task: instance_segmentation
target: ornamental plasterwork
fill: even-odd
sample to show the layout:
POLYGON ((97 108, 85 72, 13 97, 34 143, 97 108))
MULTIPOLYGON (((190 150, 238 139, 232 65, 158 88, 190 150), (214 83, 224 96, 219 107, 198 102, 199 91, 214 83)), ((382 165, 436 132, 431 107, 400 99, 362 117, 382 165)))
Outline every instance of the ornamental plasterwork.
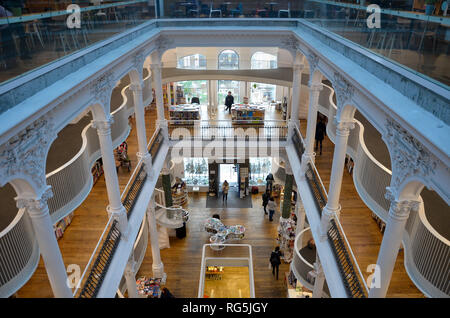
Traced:
POLYGON ((158 37, 155 42, 155 46, 156 48, 159 52, 161 54, 169 48, 170 48, 174 41, 165 36, 162 35, 158 37))
MULTIPOLYGON (((101 102, 103 106, 108 106, 110 101, 112 90, 115 86, 115 82, 114 73, 110 70, 109 70, 96 79, 91 83, 91 94, 97 101, 101 102)), ((109 113, 109 110, 106 112, 109 113)))
POLYGON ((317 66, 319 62, 319 58, 316 54, 309 50, 306 56, 307 60, 309 64, 310 72, 311 75, 317 67, 317 66))
POLYGON ((282 38, 281 42, 280 47, 291 51, 292 52, 296 52, 298 51, 299 41, 292 35, 290 35, 290 36, 282 38))
POLYGON ((133 55, 133 64, 134 68, 138 71, 141 76, 142 76, 144 62, 145 60, 145 56, 143 50, 141 49, 133 55))
POLYGON ((1 186, 8 180, 19 177, 24 174, 30 177, 38 188, 44 187, 46 183, 45 169, 46 165, 45 158, 51 144, 57 136, 54 132, 53 125, 50 117, 46 116, 36 121, 12 138, 5 144, 0 147, 0 174, 1 186))
POLYGON ((433 173, 437 165, 437 160, 431 155, 429 151, 425 149, 419 141, 410 134, 396 122, 388 117, 385 127, 386 127, 387 133, 383 138, 386 142, 391 154, 392 162, 392 178, 391 185, 397 188, 400 186, 405 179, 411 176, 419 176, 426 179, 433 173))
POLYGON ((337 102, 338 111, 338 115, 342 109, 345 105, 346 103, 350 103, 352 99, 354 94, 354 90, 355 90, 352 84, 342 75, 338 72, 335 72, 334 75, 333 88, 335 89, 337 102))
POLYGON ((53 194, 52 190, 50 186, 48 186, 43 193, 38 199, 32 198, 18 198, 17 201, 17 208, 19 209, 26 208, 28 212, 32 216, 33 216, 33 212, 37 212, 38 214, 47 206, 47 202, 52 196, 53 198, 53 194))

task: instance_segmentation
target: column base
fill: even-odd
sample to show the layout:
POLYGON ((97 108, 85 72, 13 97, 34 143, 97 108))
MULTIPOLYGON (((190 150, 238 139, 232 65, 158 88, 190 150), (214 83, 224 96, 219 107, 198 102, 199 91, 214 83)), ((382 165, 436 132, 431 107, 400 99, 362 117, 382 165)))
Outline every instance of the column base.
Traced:
POLYGON ((310 163, 314 163, 315 161, 315 152, 311 153, 305 153, 307 152, 303 153, 301 160, 301 167, 302 175, 304 175, 307 169, 307 164, 310 163))
POLYGON ((330 227, 330 222, 333 217, 333 216, 338 217, 341 208, 335 209, 336 210, 328 208, 326 205, 322 211, 321 221, 320 230, 320 238, 322 242, 328 239, 327 234, 327 233, 330 227))
POLYGON ((145 153, 137 152, 136 154, 139 160, 143 159, 144 168, 149 178, 153 178, 154 175, 152 161, 152 157, 149 152, 145 153))
POLYGON ((165 272, 164 271, 164 266, 162 262, 158 264, 152 264, 153 277, 156 278, 161 278, 162 282, 164 283, 166 280, 167 276, 165 272))
POLYGON ((121 233, 121 237, 125 239, 129 238, 128 237, 128 223, 127 212, 124 206, 122 205, 118 210, 112 209, 108 204, 107 208, 108 216, 110 217, 112 216, 118 222, 119 226, 119 230, 121 233))

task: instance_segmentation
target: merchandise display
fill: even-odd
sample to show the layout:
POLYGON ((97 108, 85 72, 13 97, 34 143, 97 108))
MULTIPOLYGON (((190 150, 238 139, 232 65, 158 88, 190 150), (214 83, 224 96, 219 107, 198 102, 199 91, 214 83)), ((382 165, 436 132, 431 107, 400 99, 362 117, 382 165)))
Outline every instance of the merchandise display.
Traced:
POLYGON ((257 105, 239 104, 234 104, 231 108, 231 114, 234 121, 238 120, 240 124, 264 124, 265 111, 265 107, 257 105))
POLYGON ((224 267, 220 266, 207 266, 206 268, 205 277, 206 279, 217 280, 221 280, 224 272, 224 267))
POLYGON ((288 298, 312 298, 312 292, 308 289, 303 286, 295 277, 295 276, 292 271, 288 273, 286 271, 285 276, 285 280, 287 287, 287 293, 288 298))
POLYGON ((136 282, 138 290, 139 295, 140 295, 145 298, 160 298, 161 296, 161 290, 162 280, 159 278, 148 278, 144 276, 144 277, 139 278, 136 282))
POLYGON ((102 161, 101 158, 98 160, 97 160, 91 170, 93 177, 93 185, 95 185, 95 184, 103 173, 102 161))
POLYGON ((169 106, 169 112, 170 120, 172 120, 174 124, 186 124, 193 125, 195 120, 200 120, 200 106, 197 104, 179 104, 181 105, 169 106))
POLYGON ((74 214, 73 212, 72 212, 54 225, 53 225, 55 233, 57 239, 60 239, 63 235, 65 231, 68 226, 72 221, 74 214))
POLYGON ((210 243, 224 243, 228 241, 236 240, 240 240, 244 238, 245 232, 245 227, 241 225, 226 226, 218 219, 210 217, 206 220, 204 224, 205 231, 212 234, 210 238, 210 243))
POLYGON ((290 219, 280 219, 280 223, 278 227, 278 238, 277 238, 280 249, 283 254, 282 259, 287 263, 292 262, 295 237, 296 227, 296 223, 293 219, 289 218, 290 219))

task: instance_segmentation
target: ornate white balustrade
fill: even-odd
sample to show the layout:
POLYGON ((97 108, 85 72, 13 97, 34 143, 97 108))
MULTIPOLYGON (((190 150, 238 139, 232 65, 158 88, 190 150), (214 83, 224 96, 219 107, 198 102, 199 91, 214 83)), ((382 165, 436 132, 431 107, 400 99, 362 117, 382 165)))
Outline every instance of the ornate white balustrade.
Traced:
MULTIPOLYGON (((47 174, 47 182, 52 188, 54 195, 48 202, 52 221, 56 222, 64 217, 71 212, 82 203, 89 193, 92 187, 93 180, 91 171, 91 167, 97 159, 101 157, 100 146, 98 136, 96 131, 90 123, 84 129, 82 133, 82 146, 79 152, 69 161, 59 168, 47 174)), ((134 106, 132 93, 128 85, 121 90, 123 100, 123 104, 112 113, 114 121, 111 127, 111 135, 113 142, 113 146, 116 147, 126 139, 130 131, 128 123, 128 117, 134 113, 134 106)), ((144 80, 144 91, 151 99, 151 93, 145 92, 150 89, 150 76, 144 80)), ((150 102, 144 99, 144 102, 150 102)))
MULTIPOLYGON (((405 249, 405 266, 410 277, 424 294, 431 297, 448 297, 450 293, 450 241, 439 235, 427 221, 422 205, 420 212, 411 212, 403 238, 403 242, 405 249)), ((386 189, 390 184, 392 172, 377 161, 367 148, 364 139, 364 127, 359 121, 355 120, 355 128, 351 130, 348 142, 347 153, 354 159, 353 179, 356 190, 365 204, 379 217, 386 223, 390 204, 385 197, 386 189)), ((333 100, 334 90, 329 86, 322 84, 324 88, 320 93, 318 110, 328 117, 327 134, 331 141, 335 141, 336 126, 334 120, 337 108, 333 100)))
MULTIPOLYGON (((312 238, 311 229, 308 227, 301 231, 297 236, 294 243, 294 252, 292 261, 290 267, 296 278, 303 286, 312 291, 314 286, 308 279, 308 273, 314 270, 314 267, 312 263, 308 261, 304 254, 305 254, 305 248, 308 248, 307 245, 309 239, 312 238)), ((328 298, 330 293, 327 284, 325 280, 324 287, 324 291, 323 296, 328 298)), ((315 254, 315 248, 314 251, 310 251, 315 254)), ((316 259, 316 255, 314 255, 314 260, 316 259)))
POLYGON ((23 208, 21 209, 11 224, 0 233, 0 298, 8 297, 17 291, 22 285, 26 283, 31 276, 38 265, 40 256, 38 244, 34 234, 31 222, 28 215, 23 208))

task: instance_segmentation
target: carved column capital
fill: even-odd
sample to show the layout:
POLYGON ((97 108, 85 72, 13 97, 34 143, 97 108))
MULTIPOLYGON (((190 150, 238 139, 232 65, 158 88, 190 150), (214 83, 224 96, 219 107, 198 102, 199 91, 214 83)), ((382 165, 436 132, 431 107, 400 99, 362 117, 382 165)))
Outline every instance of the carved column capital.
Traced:
POLYGON ((420 205, 420 201, 414 200, 402 200, 400 201, 396 199, 395 192, 391 187, 387 187, 387 191, 384 197, 391 202, 389 212, 389 216, 397 220, 404 220, 408 218, 411 210, 417 211, 420 205))
POLYGON ((301 72, 305 69, 305 65, 303 64, 294 64, 293 67, 294 74, 296 72, 301 72))
POLYGON ((344 137, 348 137, 350 134, 350 130, 354 128, 355 126, 355 122, 353 121, 337 121, 336 117, 334 118, 334 122, 336 125, 336 135, 339 136, 344 137))
POLYGON ((311 94, 316 93, 318 93, 323 90, 323 85, 320 83, 313 83, 315 84, 310 83, 309 88, 311 94))
POLYGON ((135 92, 136 93, 141 93, 142 91, 142 87, 144 86, 140 83, 131 83, 129 87, 131 91, 135 92))
POLYGON ((47 186, 47 189, 42 193, 40 197, 36 198, 19 198, 21 197, 16 198, 16 204, 18 209, 25 208, 31 217, 34 218, 45 216, 48 212, 48 207, 47 202, 53 195, 53 193, 50 186, 47 186))
POLYGON ((101 136, 107 136, 111 134, 111 125, 113 124, 114 120, 112 114, 110 117, 105 120, 93 120, 91 121, 92 125, 93 128, 97 129, 98 134, 101 136))

